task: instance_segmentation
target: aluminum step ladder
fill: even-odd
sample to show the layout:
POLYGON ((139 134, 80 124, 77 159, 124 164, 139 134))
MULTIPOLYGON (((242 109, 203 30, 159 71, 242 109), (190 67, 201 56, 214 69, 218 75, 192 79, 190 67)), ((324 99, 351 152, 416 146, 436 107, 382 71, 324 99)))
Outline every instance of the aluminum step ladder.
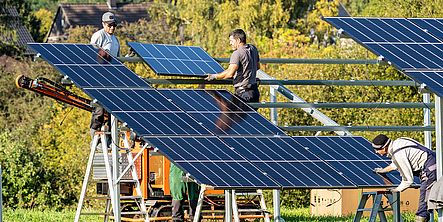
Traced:
POLYGON ((363 192, 360 201, 358 205, 357 211, 353 221, 356 222, 360 222, 362 216, 364 211, 371 211, 370 216, 368 222, 375 222, 378 214, 380 222, 387 222, 387 217, 386 219, 385 211, 392 211, 393 215, 393 222, 403 222, 400 212, 400 192, 380 191, 375 191, 373 192, 363 192), (382 206, 382 199, 384 195, 390 204, 389 208, 382 206), (365 208, 367 202, 372 196, 373 204, 371 208, 365 208))
POLYGON ((136 210, 131 207, 132 211, 127 211, 121 212, 121 217, 132 217, 137 216, 144 221, 149 221, 149 217, 147 211, 136 170, 135 161, 141 154, 146 147, 143 147, 141 151, 134 158, 131 152, 129 141, 125 135, 123 138, 124 147, 119 149, 124 152, 119 152, 120 156, 120 160, 126 158, 127 160, 127 165, 124 169, 120 170, 120 176, 117 181, 113 181, 112 176, 112 166, 110 162, 107 133, 105 132, 97 131, 94 136, 91 144, 89 157, 85 175, 75 217, 74 222, 79 222, 80 216, 83 215, 100 215, 104 216, 104 221, 109 221, 114 215, 112 210, 111 203, 113 203, 113 197, 115 197, 114 184, 128 183, 135 187, 136 195, 124 196, 119 196, 121 203, 120 205, 127 206, 131 205, 135 206, 136 210), (101 196, 87 197, 86 195, 88 183, 89 183, 93 167, 104 167, 106 172, 104 178, 108 186, 107 195, 105 196, 101 196), (105 211, 103 212, 82 213, 83 204, 85 199, 106 199, 105 211), (101 153, 95 151, 101 148, 101 153), (102 146, 98 146, 100 140, 102 146), (101 155, 102 155, 102 158, 96 158, 101 155), (128 179, 128 174, 130 175, 128 179))

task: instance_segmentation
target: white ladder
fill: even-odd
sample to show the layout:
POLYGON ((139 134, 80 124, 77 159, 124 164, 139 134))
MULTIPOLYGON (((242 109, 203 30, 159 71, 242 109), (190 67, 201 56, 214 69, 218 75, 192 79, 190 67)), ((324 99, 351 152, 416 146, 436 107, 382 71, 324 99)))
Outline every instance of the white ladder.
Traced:
MULTIPOLYGON (((224 221, 228 222, 232 222, 232 218, 236 222, 240 222, 240 217, 253 217, 253 215, 240 215, 243 213, 259 213, 263 215, 257 215, 257 219, 263 217, 265 222, 270 222, 270 215, 267 209, 265 201, 262 190, 259 189, 253 192, 237 192, 234 190, 225 190, 224 194, 225 198, 225 212, 224 210, 225 217, 224 221), (240 196, 254 196, 259 198, 260 204, 260 209, 245 209, 247 208, 240 209, 238 208, 237 199, 240 196)), ((203 206, 204 194, 207 189, 213 189, 213 188, 204 184, 201 184, 201 188, 197 205, 194 218, 194 222, 199 222, 199 218, 201 218, 202 206, 203 206)))
MULTIPOLYGON (((126 168, 122 170, 119 178, 114 182, 112 178, 112 167, 109 160, 108 147, 106 132, 97 131, 94 136, 91 144, 89 158, 83 182, 74 222, 79 222, 80 216, 83 215, 104 215, 104 221, 108 221, 111 215, 118 213, 124 216, 129 215, 133 216, 138 215, 142 216, 144 219, 140 221, 149 221, 149 217, 147 213, 146 207, 140 186, 134 162, 143 152, 146 146, 142 148, 140 152, 133 158, 130 148, 129 142, 126 136, 123 137, 124 146, 123 150, 125 151, 122 155, 126 155, 128 162, 128 164, 126 168), (99 140, 101 141, 101 145, 108 187, 105 211, 104 213, 82 213, 83 204, 86 197, 87 188, 94 162, 94 158, 99 140), (137 205, 138 211, 116 212, 115 208, 111 214, 111 202, 114 203, 115 194, 114 187, 115 184, 120 184, 120 182, 131 183, 135 186, 136 194, 135 196, 116 196, 121 200, 128 201, 132 201, 137 205), (124 176, 130 169, 132 178, 129 180, 123 178, 124 176)), ((98 199, 104 199, 99 197, 91 197, 98 199)), ((120 206, 116 208, 120 211, 120 206)))

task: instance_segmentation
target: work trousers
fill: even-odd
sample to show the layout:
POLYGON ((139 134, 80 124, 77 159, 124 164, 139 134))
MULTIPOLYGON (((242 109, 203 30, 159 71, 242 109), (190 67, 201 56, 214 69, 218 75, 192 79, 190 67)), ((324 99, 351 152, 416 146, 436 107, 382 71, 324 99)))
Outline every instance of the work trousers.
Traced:
MULTIPOLYGON (((246 88, 240 87, 235 89, 235 95, 236 95, 242 99, 243 101, 247 103, 252 102, 259 102, 260 94, 259 90, 258 89, 258 85, 256 84, 254 84, 249 87, 250 88, 246 88)), ((257 110, 256 108, 255 110, 257 110)))
POLYGON ((435 156, 431 155, 430 156, 428 152, 428 158, 425 163, 424 168, 420 174, 420 178, 421 182, 420 189, 419 206, 417 210, 416 215, 421 217, 426 218, 429 220, 431 211, 428 210, 427 202, 429 198, 429 193, 432 186, 436 181, 436 161, 435 156))
MULTIPOLYGON (((172 200, 172 219, 174 222, 177 221, 184 221, 184 209, 183 211, 184 200, 172 200)), ((189 220, 192 221, 194 220, 194 217, 198 201, 199 200, 189 200, 189 220)))

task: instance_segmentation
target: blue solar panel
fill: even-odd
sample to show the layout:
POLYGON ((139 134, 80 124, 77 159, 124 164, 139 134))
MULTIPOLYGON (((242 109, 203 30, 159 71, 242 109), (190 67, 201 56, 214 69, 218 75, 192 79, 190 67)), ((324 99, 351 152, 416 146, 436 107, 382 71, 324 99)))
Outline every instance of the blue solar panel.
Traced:
POLYGON ((229 112, 209 112, 207 113, 190 113, 190 115, 208 129, 212 131, 215 135, 266 135, 270 136, 275 135, 285 135, 283 131, 259 114, 257 113, 251 113, 243 112, 245 113, 229 112))
POLYGON ((156 146, 163 153, 180 167, 194 177, 200 183, 211 185, 220 188, 279 188, 279 185, 270 178, 264 174, 255 166, 228 146, 218 137, 202 137, 198 138, 194 137, 144 137, 143 139, 156 146))
POLYGON ((417 69, 443 69, 443 43, 433 44, 409 44, 373 43, 366 43, 367 47, 373 51, 389 60, 391 62, 400 70, 417 69))
POLYGON ((326 163, 322 161, 315 161, 303 162, 299 161, 295 162, 283 161, 280 162, 264 161, 259 162, 257 160, 254 164, 268 175, 280 183, 283 188, 350 188, 356 186, 352 182, 343 175, 340 175, 336 170, 326 163))
POLYGON ((62 73, 70 78, 75 84, 81 88, 118 88, 137 87, 150 88, 150 86, 137 75, 127 68, 120 62, 105 51, 100 48, 95 47, 91 45, 81 44, 56 44, 30 43, 29 46, 36 51, 41 54, 42 57, 55 67, 62 73))
POLYGON ((321 160, 318 156, 298 143, 292 138, 287 136, 286 136, 280 137, 222 137, 223 142, 224 141, 237 152, 246 157, 248 157, 248 160, 255 161, 285 161, 310 161, 321 160))
POLYGON ((190 46, 164 45, 160 44, 147 44, 132 42, 128 43, 128 44, 153 70, 156 74, 163 75, 199 76, 205 76, 208 74, 215 74, 223 71, 223 67, 218 63, 200 47, 190 46))
POLYGON ((183 110, 189 112, 251 112, 255 112, 252 108, 242 101, 236 96, 225 90, 191 90, 169 89, 160 89, 159 92, 167 98, 176 104, 183 110))
POLYGON ((426 32, 440 39, 441 40, 443 40, 443 32, 441 29, 441 28, 443 25, 443 19, 429 18, 410 18, 409 20, 413 23, 415 24, 426 32))
POLYGON ((438 43, 442 41, 435 37, 430 35, 426 32, 407 19, 395 18, 396 19, 388 18, 363 18, 341 17, 327 17, 325 20, 341 30, 361 43, 438 43))
POLYGON ((439 70, 443 72, 443 33, 442 29, 443 19, 391 19, 369 18, 344 18, 346 17, 334 18, 329 17, 324 19, 343 31, 355 40, 376 54, 382 57, 410 77, 415 80, 428 86, 436 95, 443 96, 443 89, 439 70))
POLYGON ((181 111, 176 105, 162 95, 155 89, 89 89, 85 90, 88 94, 99 101, 103 105, 113 112, 126 111, 137 111, 141 112, 146 111, 168 111, 172 112, 181 111))

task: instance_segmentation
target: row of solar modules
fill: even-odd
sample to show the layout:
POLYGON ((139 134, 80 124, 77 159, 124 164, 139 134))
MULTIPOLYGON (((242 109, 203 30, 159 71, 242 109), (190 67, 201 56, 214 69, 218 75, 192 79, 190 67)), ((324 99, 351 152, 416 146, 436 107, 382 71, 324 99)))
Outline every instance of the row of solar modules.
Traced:
POLYGON ((429 19, 381 18, 361 18, 339 17, 329 17, 324 19, 337 28, 342 30, 359 43, 377 55, 381 56, 407 75, 414 80, 425 85, 432 91, 439 96, 443 96, 443 19, 429 19))
POLYGON ((97 99, 108 111, 124 122, 147 141, 153 144, 171 160, 190 174, 199 182, 221 188, 275 188, 279 187, 292 188, 378 186, 388 185, 383 179, 390 179, 398 183, 398 174, 392 178, 384 178, 372 172, 372 168, 386 166, 388 162, 375 155, 368 149, 369 143, 362 138, 341 138, 322 140, 314 137, 300 140, 288 137, 279 129, 227 91, 195 90, 157 90, 152 88, 134 73, 125 67, 121 63, 98 48, 88 45, 60 44, 32 44, 31 46, 63 73, 68 76, 91 97, 97 99), (66 51, 73 53, 65 57, 66 51), (95 59, 85 60, 83 57, 95 59))

